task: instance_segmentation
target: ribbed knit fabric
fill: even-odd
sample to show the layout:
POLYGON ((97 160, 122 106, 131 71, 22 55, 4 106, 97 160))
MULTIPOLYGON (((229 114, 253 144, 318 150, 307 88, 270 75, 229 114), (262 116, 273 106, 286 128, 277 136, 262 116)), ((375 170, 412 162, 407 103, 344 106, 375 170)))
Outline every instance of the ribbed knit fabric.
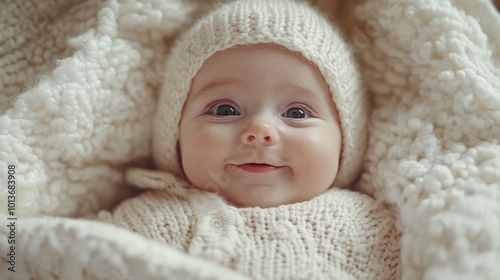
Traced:
POLYGON ((248 45, 262 43, 272 43, 282 46, 291 51, 297 52, 317 66, 329 86, 334 101, 339 114, 342 133, 342 150, 339 168, 334 184, 337 187, 349 187, 358 176, 362 166, 362 158, 367 146, 366 128, 368 111, 366 98, 362 89, 358 72, 349 48, 338 31, 322 16, 305 2, 285 0, 239 0, 219 7, 197 22, 187 31, 181 35, 168 58, 166 67, 167 77, 161 88, 158 106, 154 121, 153 142, 153 158, 160 169, 183 177, 176 147, 178 139, 181 113, 189 91, 191 82, 205 61, 215 53, 239 45, 248 45))
POLYGON ((131 230, 149 238, 163 242, 188 253, 229 267, 254 279, 399 279, 399 238, 392 212, 368 196, 351 191, 333 188, 310 201, 270 208, 238 208, 228 205, 219 195, 185 187, 182 182, 169 174, 156 171, 132 170, 128 176, 129 182, 145 188, 158 188, 163 187, 169 191, 151 190, 124 202, 111 212, 99 212, 100 219, 131 230))

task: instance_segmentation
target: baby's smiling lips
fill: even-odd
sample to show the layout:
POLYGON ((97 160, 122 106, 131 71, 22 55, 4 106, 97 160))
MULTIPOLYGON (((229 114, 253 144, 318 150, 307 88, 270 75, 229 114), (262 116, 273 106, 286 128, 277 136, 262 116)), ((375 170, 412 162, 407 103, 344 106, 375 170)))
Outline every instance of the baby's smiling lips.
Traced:
POLYGON ((245 163, 247 164, 235 165, 239 168, 248 172, 257 173, 261 173, 273 171, 282 168, 281 166, 274 166, 269 164, 251 163, 245 163))

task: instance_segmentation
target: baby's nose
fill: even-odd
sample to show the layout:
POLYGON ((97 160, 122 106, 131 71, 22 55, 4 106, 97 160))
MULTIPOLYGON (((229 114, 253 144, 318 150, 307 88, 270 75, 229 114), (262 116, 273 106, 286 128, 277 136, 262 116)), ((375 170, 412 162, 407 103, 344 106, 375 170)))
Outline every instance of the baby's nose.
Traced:
POLYGON ((260 122, 254 122, 241 134, 241 141, 246 144, 253 145, 258 145, 271 146, 275 144, 279 141, 279 135, 275 128, 272 124, 260 122))

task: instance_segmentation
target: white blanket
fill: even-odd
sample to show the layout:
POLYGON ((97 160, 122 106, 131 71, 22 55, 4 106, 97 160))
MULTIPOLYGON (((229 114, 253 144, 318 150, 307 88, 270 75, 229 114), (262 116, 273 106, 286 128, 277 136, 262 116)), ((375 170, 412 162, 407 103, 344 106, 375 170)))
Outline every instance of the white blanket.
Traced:
MULTIPOLYGON (((3 279, 186 279, 238 279, 234 272, 108 225, 73 218, 109 208, 133 193, 124 184, 124 171, 127 166, 143 164, 150 155, 150 124, 156 101, 155 89, 164 76, 163 61, 176 33, 209 7, 205 1, 159 0, 98 1, 56 0, 33 1, 23 0, 3 4, 0 15, 0 174, 0 274, 3 279), (13 264, 11 246, 15 246, 13 264), (8 271, 14 263, 16 272, 8 271)), ((402 231, 401 248, 403 279, 498 279, 500 272, 500 104, 500 17, 489 0, 401 0, 332 1, 318 0, 313 2, 339 24, 355 50, 367 89, 373 99, 374 107, 370 123, 370 142, 365 168, 359 189, 394 204, 402 231)))

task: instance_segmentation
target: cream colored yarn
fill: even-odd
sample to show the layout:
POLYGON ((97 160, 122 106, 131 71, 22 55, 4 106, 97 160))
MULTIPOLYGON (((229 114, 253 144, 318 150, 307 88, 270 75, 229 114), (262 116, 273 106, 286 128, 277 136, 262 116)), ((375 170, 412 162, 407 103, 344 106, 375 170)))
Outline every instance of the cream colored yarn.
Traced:
POLYGON ((309 201, 269 208, 237 208, 229 205, 219 195, 188 187, 186 183, 165 172, 133 169, 127 175, 128 182, 143 188, 164 189, 148 191, 121 204, 111 212, 102 212, 98 215, 100 219, 131 230, 151 239, 157 240, 194 256, 198 256, 231 268, 252 279, 399 279, 399 237, 392 212, 371 197, 347 190, 333 188, 309 201))
POLYGON ((191 81, 206 60, 215 53, 239 45, 247 45, 261 43, 273 43, 282 46, 291 51, 297 52, 317 66, 328 84, 340 116, 342 135, 342 151, 339 171, 334 183, 335 187, 349 187, 358 176, 362 167, 362 160, 367 144, 366 134, 367 112, 367 103, 361 86, 358 72, 349 48, 337 30, 322 16, 305 2, 300 2, 281 0, 242 0, 223 5, 200 20, 179 38, 169 57, 166 70, 167 76, 161 90, 158 107, 154 121, 153 144, 153 157, 159 169, 183 176, 176 147, 179 134, 178 130, 182 109, 187 97, 191 81))

